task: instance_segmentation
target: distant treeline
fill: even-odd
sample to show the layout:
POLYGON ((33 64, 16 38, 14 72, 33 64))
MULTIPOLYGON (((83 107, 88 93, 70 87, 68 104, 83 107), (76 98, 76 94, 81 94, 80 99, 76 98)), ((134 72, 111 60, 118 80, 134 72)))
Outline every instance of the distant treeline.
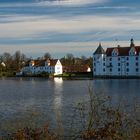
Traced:
MULTIPOLYGON (((6 52, 0 55, 0 72, 15 72, 21 69, 25 65, 27 61, 28 61, 33 59, 28 57, 27 56, 19 51, 16 51, 13 55, 9 53, 6 52)), ((77 57, 70 53, 69 53, 64 56, 65 57, 60 58, 60 60, 63 66, 68 66, 77 65, 81 66, 79 65, 87 65, 91 68, 92 68, 92 64, 93 62, 92 57, 80 56, 82 57, 77 57)), ((46 59, 53 59, 50 53, 46 52, 42 57, 35 58, 39 60, 46 59)))

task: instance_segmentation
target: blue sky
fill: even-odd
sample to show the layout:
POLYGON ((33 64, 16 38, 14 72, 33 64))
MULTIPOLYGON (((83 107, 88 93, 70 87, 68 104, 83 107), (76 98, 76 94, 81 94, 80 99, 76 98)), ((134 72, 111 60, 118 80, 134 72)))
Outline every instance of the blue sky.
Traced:
POLYGON ((46 52, 50 52, 53 56, 59 58, 63 56, 68 53, 72 53, 78 56, 84 55, 88 56, 92 56, 92 54, 98 45, 99 42, 102 42, 103 48, 115 46, 119 44, 122 46, 128 46, 130 38, 133 37, 136 45, 140 45, 140 1, 136 0, 83 0, 30 0, 0 0, 0 47, 1 53, 6 52, 14 53, 17 49, 29 56, 36 57, 43 55, 46 52))

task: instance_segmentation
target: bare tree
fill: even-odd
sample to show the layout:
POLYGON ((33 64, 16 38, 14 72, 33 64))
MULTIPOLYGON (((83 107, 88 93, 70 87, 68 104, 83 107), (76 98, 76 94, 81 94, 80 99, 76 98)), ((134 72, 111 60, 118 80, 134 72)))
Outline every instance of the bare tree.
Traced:
POLYGON ((66 56, 66 61, 67 65, 73 65, 75 62, 74 55, 70 53, 69 52, 66 56))
POLYGON ((19 51, 16 51, 14 55, 13 56, 13 60, 14 64, 13 62, 14 68, 16 70, 22 69, 21 68, 26 60, 26 56, 19 51))
POLYGON ((44 59, 47 59, 45 60, 50 59, 51 59, 51 54, 47 52, 44 54, 44 59))

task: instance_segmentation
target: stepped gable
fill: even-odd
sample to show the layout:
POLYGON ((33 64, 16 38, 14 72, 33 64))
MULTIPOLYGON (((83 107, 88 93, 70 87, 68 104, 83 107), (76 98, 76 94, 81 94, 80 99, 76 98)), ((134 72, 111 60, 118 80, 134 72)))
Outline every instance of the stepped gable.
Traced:
POLYGON ((134 41, 133 37, 132 39, 131 37, 130 44, 131 49, 133 47, 135 49, 136 53, 136 55, 139 55, 140 51, 140 46, 135 46, 134 41))

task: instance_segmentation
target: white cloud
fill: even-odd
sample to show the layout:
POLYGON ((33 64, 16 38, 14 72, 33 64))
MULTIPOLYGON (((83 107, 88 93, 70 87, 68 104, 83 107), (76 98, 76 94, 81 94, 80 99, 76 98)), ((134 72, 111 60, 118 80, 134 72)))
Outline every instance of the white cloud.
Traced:
POLYGON ((47 16, 41 16, 43 17, 38 16, 30 17, 31 16, 25 17, 23 16, 21 17, 17 15, 10 18, 11 22, 9 21, 6 23, 0 23, 0 32, 1 30, 0 38, 31 38, 39 36, 42 33, 56 32, 57 33, 80 33, 84 32, 93 31, 95 30, 100 32, 103 31, 110 32, 110 31, 115 33, 112 34, 116 34, 116 32, 121 31, 125 31, 136 30, 140 28, 140 19, 136 16, 120 16, 122 17, 116 16, 117 17, 109 16, 82 16, 63 18, 58 18, 47 16))
POLYGON ((64 6, 77 5, 93 4, 96 4, 105 2, 108 0, 58 0, 49 2, 48 1, 46 2, 47 1, 43 2, 45 1, 41 2, 40 3, 40 4, 44 4, 49 5, 47 4, 52 5, 60 5, 64 6))
POLYGON ((104 3, 110 0, 59 0, 49 1, 41 0, 43 1, 39 0, 35 1, 37 2, 27 3, 5 3, 3 4, 1 3, 0 7, 24 7, 39 6, 75 6, 73 5, 77 6, 80 5, 78 6, 89 4, 97 4, 104 3))

